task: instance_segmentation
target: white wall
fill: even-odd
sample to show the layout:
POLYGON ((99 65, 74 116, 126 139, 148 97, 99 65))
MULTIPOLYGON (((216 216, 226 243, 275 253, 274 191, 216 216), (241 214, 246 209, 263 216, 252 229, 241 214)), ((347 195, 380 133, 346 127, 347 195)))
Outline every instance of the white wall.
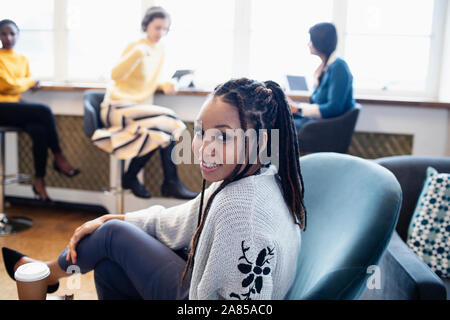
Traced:
POLYGON ((450 101, 450 5, 448 5, 447 8, 446 21, 446 25, 444 33, 444 44, 442 58, 441 71, 441 75, 439 93, 439 99, 442 101, 450 101))
POLYGON ((356 127, 356 131, 398 134, 410 134, 414 136, 413 141, 413 155, 428 156, 441 156, 450 155, 447 136, 450 124, 449 119, 449 110, 444 109, 397 106, 391 105, 363 105, 361 113, 356 127))
POLYGON ((448 113, 447 134, 447 141, 446 143, 447 147, 446 156, 450 156, 450 110, 448 113))
MULTIPOLYGON (((447 5, 446 24, 444 36, 444 45, 442 59, 442 64, 440 84, 439 95, 440 100, 445 101, 450 101, 450 4, 447 5)), ((450 114, 448 115, 447 136, 447 148, 446 155, 450 157, 450 114)))

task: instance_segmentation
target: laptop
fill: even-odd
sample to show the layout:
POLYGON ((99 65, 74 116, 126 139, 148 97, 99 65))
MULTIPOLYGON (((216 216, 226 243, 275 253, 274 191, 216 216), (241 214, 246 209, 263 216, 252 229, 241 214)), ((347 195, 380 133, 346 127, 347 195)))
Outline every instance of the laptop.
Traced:
POLYGON ((289 91, 308 91, 308 87, 306 77, 302 76, 294 75, 287 75, 285 76, 287 84, 287 87, 289 91))
POLYGON ((192 70, 176 70, 172 77, 176 82, 177 84, 178 90, 194 89, 195 88, 194 79, 194 71, 192 70))

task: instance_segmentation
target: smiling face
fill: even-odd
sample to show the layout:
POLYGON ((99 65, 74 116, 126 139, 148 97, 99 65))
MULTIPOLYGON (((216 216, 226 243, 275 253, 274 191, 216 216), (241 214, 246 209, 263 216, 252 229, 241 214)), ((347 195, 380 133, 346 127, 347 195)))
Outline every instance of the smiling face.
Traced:
POLYGON ((3 49, 13 49, 17 41, 19 31, 17 29, 13 24, 8 23, 8 24, 3 25, 0 29, 0 40, 2 44, 3 49))
POLYGON ((210 182, 214 182, 223 180, 231 175, 238 163, 242 162, 239 151, 243 149, 242 129, 237 108, 234 106, 224 102, 220 97, 215 97, 207 100, 201 109, 195 123, 194 132, 194 138, 192 144, 192 148, 195 156, 200 162, 200 167, 203 178, 210 182))
POLYGON ((164 18, 154 18, 148 25, 146 30, 147 36, 147 37, 150 41, 155 43, 159 42, 164 35, 166 35, 169 29, 169 23, 168 19, 164 18))

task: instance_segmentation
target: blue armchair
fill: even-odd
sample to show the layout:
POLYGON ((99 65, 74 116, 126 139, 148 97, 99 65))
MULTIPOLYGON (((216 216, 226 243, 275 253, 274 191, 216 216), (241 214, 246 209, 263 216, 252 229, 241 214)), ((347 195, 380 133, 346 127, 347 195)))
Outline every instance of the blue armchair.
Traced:
POLYGON ((377 265, 390 240, 396 224, 402 197, 400 186, 392 173, 388 170, 371 161, 348 155, 333 153, 316 153, 301 157, 300 163, 305 185, 305 203, 307 210, 307 229, 302 234, 302 244, 298 262, 296 279, 286 298, 291 299, 358 299, 366 287, 367 281, 372 274, 371 266, 377 265))
POLYGON ((401 186, 403 194, 402 207, 396 229, 387 249, 380 263, 382 284, 380 290, 368 290, 363 294, 362 299, 397 299, 417 300, 427 299, 440 300, 450 298, 450 279, 440 279, 405 243, 410 222, 418 200, 426 175, 426 168, 431 165, 439 172, 450 172, 450 158, 444 157, 392 156, 377 159, 376 162, 390 170, 395 175, 401 186))

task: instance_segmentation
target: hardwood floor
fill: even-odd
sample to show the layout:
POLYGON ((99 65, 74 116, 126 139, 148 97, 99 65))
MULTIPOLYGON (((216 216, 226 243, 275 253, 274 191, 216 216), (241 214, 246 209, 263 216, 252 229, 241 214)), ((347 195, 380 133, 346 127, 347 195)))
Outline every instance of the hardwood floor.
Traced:
MULTIPOLYGON (((13 235, 0 236, 0 247, 8 247, 23 253, 35 259, 46 261, 56 259, 60 252, 64 249, 74 230, 83 223, 89 220, 96 218, 101 213, 88 212, 77 209, 38 207, 34 206, 16 205, 11 205, 5 209, 7 216, 22 216, 32 219, 34 223, 33 227, 25 231, 13 235)), ((61 296, 67 294, 74 294, 74 300, 96 300, 97 298, 94 281, 93 272, 79 276, 80 289, 70 289, 77 285, 77 277, 66 278, 62 280, 58 291, 48 296, 61 296)), ((18 300, 15 282, 9 278, 4 266, 2 255, 0 251, 0 300, 18 300)))

